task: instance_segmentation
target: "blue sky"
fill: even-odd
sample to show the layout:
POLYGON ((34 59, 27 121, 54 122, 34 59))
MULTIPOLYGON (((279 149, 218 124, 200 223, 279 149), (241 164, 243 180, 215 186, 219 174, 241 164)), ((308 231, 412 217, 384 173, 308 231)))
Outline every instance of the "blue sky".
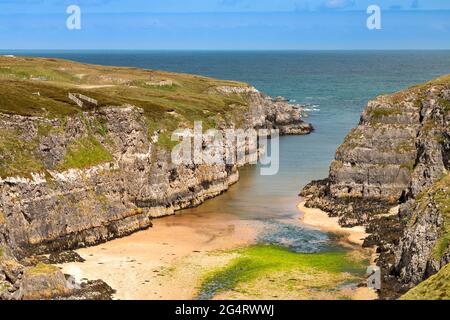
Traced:
POLYGON ((0 0, 0 49, 217 49, 427 49, 450 49, 450 0, 235 0, 21 0, 0 0), (372 4, 379 5, 382 10, 382 30, 370 30, 366 29, 367 7, 372 4), (73 3, 81 8, 81 30, 67 30, 66 25, 66 8, 73 3))

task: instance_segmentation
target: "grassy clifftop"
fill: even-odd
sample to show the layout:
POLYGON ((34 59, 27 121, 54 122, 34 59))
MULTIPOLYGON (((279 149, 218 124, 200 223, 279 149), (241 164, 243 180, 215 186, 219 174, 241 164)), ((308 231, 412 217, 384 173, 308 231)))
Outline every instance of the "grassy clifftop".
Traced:
POLYGON ((0 177, 15 176, 27 176, 32 172, 42 172, 47 169, 60 170, 71 168, 83 168, 112 160, 108 144, 103 119, 98 118, 88 125, 82 112, 97 110, 109 106, 124 107, 131 105, 142 108, 144 112, 144 121, 149 136, 159 131, 159 143, 163 148, 171 145, 169 132, 180 127, 192 127, 195 121, 202 121, 204 130, 220 123, 239 125, 242 121, 242 115, 248 108, 250 101, 249 93, 255 90, 247 84, 231 81, 223 81, 200 76, 133 68, 92 65, 58 59, 0 56, 0 114, 31 116, 36 116, 55 120, 43 126, 42 121, 36 121, 37 134, 29 132, 29 128, 15 128, 10 125, 0 126, 0 177), (44 163, 42 152, 49 148, 46 144, 53 144, 50 150, 55 150, 55 137, 63 138, 68 117, 72 118, 76 117, 85 123, 88 133, 77 139, 72 139, 69 133, 66 140, 58 142, 67 150, 59 152, 66 155, 55 164, 44 163), (84 101, 81 107, 69 97, 69 93, 85 96, 97 100, 97 105, 84 101))
POLYGON ((400 298, 403 300, 448 300, 450 296, 450 265, 447 265, 436 274, 431 277, 412 289, 400 298))
POLYGON ((166 125, 172 127, 179 122, 197 120, 214 121, 216 117, 237 106, 245 106, 247 102, 244 95, 235 92, 223 93, 220 89, 224 87, 250 87, 246 84, 230 81, 222 81, 194 75, 180 74, 133 68, 117 67, 109 67, 85 64, 58 59, 46 58, 11 57, 0 56, 0 113, 53 117, 61 117, 89 109, 88 105, 81 109, 67 97, 69 92, 82 94, 92 98, 98 100, 98 107, 107 106, 117 106, 129 104, 143 108, 147 117, 151 120, 157 120, 159 126, 166 125))

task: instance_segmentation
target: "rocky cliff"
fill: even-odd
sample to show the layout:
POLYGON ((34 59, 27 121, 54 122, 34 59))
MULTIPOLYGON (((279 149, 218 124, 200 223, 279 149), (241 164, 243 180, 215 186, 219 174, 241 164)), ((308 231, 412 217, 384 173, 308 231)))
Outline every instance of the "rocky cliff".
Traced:
POLYGON ((337 150, 335 159, 331 165, 329 177, 322 181, 315 181, 305 187, 301 194, 307 198, 307 206, 320 208, 335 216, 339 216, 341 224, 350 226, 364 223, 372 234, 366 241, 365 245, 376 245, 380 254, 378 261, 383 270, 384 286, 381 297, 397 297, 403 292, 437 272, 450 261, 449 236, 449 193, 450 181, 448 176, 450 153, 450 77, 446 76, 420 86, 413 87, 395 94, 382 96, 370 102, 361 117, 359 125, 349 133, 344 142, 337 150))
POLYGON ((60 61, 17 58, 19 62, 7 60, 8 77, 0 79, 3 83, 0 101, 0 149, 0 247, 1 251, 0 272, 0 298, 47 298, 52 295, 68 295, 67 288, 61 285, 63 276, 52 268, 35 265, 39 260, 23 263, 17 261, 32 256, 92 245, 150 227, 152 218, 173 214, 177 210, 195 206, 227 190, 239 177, 238 164, 185 164, 177 165, 171 162, 171 129, 193 127, 193 121, 202 121, 206 125, 223 131, 230 128, 251 129, 279 129, 281 134, 306 134, 312 131, 311 125, 304 123, 301 116, 302 109, 283 100, 274 100, 244 84, 224 82, 194 76, 169 74, 131 69, 98 67, 60 61), (34 71, 36 61, 48 65, 46 71, 49 75, 64 72, 66 82, 46 80, 38 84, 33 80, 17 80, 14 67, 30 68, 30 73, 34 71), (89 90, 85 94, 95 98, 96 105, 76 106, 67 97, 68 90, 89 90), (31 288, 45 286, 56 289, 45 291, 43 296, 31 288), (164 85, 153 86, 155 77, 164 79, 164 85), (73 80, 74 67, 82 72, 73 80), (79 78, 89 78, 88 83, 79 84, 79 78), (101 103, 101 99, 124 104, 101 103), (130 100, 121 96, 129 92, 130 100), (58 91, 65 91, 67 95, 58 95, 58 91), (106 99, 105 91, 112 96, 106 99), (29 103, 41 107, 41 111, 29 103), (173 107, 163 108, 166 104, 173 107))
MULTIPOLYGON (((170 158, 170 150, 158 145, 158 132, 148 132, 142 110, 136 106, 104 108, 61 120, 0 114, 0 129, 11 143, 28 145, 42 161, 45 172, 31 172, 25 176, 4 177, 0 181, 1 197, 0 206, 3 228, 2 236, 7 244, 18 254, 22 256, 89 245, 126 235, 137 230, 149 228, 151 218, 172 214, 177 210, 198 205, 205 200, 221 193, 238 180, 237 165, 173 165, 170 158), (98 163, 92 166, 84 167, 83 162, 98 163)), ((301 120, 297 109, 285 103, 275 103, 259 94, 252 96, 248 114, 242 114, 245 127, 258 128, 280 127, 282 133, 301 132, 307 133, 310 129, 301 120)), ((21 150, 15 149, 9 154, 3 153, 1 157, 11 157, 19 161, 21 150)))

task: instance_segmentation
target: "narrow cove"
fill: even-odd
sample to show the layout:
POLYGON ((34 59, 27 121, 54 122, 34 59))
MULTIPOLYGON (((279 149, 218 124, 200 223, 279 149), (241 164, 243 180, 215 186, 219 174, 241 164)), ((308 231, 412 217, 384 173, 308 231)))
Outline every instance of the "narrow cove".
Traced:
POLYGON ((302 152, 298 145, 306 136, 281 138, 281 170, 278 175, 269 177, 260 176, 258 168, 253 165, 240 169, 240 180, 225 193, 195 208, 180 211, 175 215, 154 220, 154 228, 97 246, 78 250, 86 262, 65 264, 63 270, 77 278, 102 279, 117 291, 115 298, 120 299, 319 299, 347 299, 358 298, 359 292, 358 285, 364 281, 365 270, 369 264, 370 252, 343 240, 342 236, 313 229, 300 222, 301 213, 296 207, 300 199, 296 193, 299 175, 296 163, 302 152))

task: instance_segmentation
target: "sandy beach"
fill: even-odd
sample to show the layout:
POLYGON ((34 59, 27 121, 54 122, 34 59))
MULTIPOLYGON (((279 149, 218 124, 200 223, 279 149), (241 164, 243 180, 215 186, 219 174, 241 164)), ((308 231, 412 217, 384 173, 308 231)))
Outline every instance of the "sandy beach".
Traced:
POLYGON ((75 276, 76 280, 87 279, 102 279, 117 291, 114 299, 193 299, 196 293, 196 287, 204 271, 225 264, 234 257, 227 255, 215 255, 210 253, 217 250, 225 250, 250 244, 254 241, 260 226, 256 221, 237 220, 235 216, 223 214, 206 215, 184 214, 154 220, 153 228, 132 235, 124 238, 118 239, 97 246, 76 250, 86 261, 82 263, 72 263, 60 265, 64 272, 75 276))
POLYGON ((336 217, 331 217, 325 212, 319 209, 313 208, 309 208, 305 207, 305 202, 303 201, 298 205, 298 209, 302 212, 300 219, 305 225, 324 231, 344 235, 346 240, 350 243, 358 245, 362 245, 365 239, 368 235, 366 232, 364 227, 360 226, 355 227, 351 228, 345 228, 339 225, 338 218, 336 217))

